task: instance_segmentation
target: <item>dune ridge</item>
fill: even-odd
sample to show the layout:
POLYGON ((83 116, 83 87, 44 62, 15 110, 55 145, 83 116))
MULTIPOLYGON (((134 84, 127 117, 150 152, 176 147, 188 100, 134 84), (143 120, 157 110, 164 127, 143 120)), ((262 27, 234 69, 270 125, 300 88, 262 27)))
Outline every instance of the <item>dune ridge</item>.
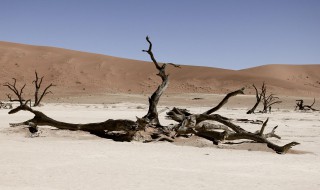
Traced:
MULTIPOLYGON (((44 46, 37 46, 13 43, 9 42, 0 42, 0 63, 1 69, 0 82, 3 83, 11 80, 14 76, 20 84, 28 83, 24 93, 31 95, 34 89, 32 83, 34 79, 34 72, 36 69, 41 76, 45 76, 44 85, 51 83, 56 84, 52 97, 91 95, 109 93, 126 93, 147 94, 151 92, 156 88, 160 81, 156 75, 156 71, 153 64, 149 62, 115 57, 104 55, 44 46)), ((170 83, 167 93, 209 93, 222 94, 243 87, 247 87, 246 94, 253 94, 254 90, 250 85, 254 83, 259 87, 264 80, 267 83, 271 92, 280 95, 311 97, 317 97, 320 93, 320 64, 310 65, 294 65, 274 64, 239 70, 232 70, 216 68, 195 66, 184 66, 180 69, 169 67, 170 83)), ((0 98, 4 98, 9 91, 1 85, 0 88, 1 91, 0 98)))

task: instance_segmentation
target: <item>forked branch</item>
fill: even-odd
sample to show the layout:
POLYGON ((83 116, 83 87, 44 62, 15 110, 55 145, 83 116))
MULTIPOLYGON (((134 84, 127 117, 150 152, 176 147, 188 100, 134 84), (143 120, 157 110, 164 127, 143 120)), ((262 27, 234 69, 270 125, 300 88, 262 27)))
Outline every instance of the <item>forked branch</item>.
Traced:
MULTIPOLYGON (((161 125, 158 116, 157 106, 161 96, 168 86, 169 82, 169 78, 167 74, 166 73, 166 68, 167 64, 163 63, 161 66, 156 60, 152 51, 152 43, 147 35, 146 40, 149 44, 149 46, 148 50, 141 50, 144 52, 148 53, 151 59, 159 73, 157 74, 162 80, 162 82, 151 96, 149 99, 149 107, 148 112, 143 118, 148 120, 149 124, 160 127, 161 125)), ((169 64, 172 65, 176 67, 180 67, 179 66, 172 63, 169 64)))
POLYGON ((16 82, 18 81, 14 78, 11 79, 13 79, 13 83, 12 84, 8 82, 7 82, 3 85, 7 87, 17 96, 18 99, 12 99, 10 94, 7 94, 7 96, 9 99, 9 101, 16 101, 20 103, 20 105, 27 104, 29 102, 31 102, 31 100, 29 100, 25 101, 22 97, 23 91, 26 85, 26 84, 23 85, 20 90, 16 87, 16 82))
MULTIPOLYGON (((254 87, 256 94, 256 102, 252 108, 246 113, 249 114, 253 114, 260 103, 261 102, 262 94, 263 93, 259 93, 258 90, 254 84, 252 86, 254 87)), ((265 83, 263 83, 261 92, 265 91, 265 83)))
POLYGON ((50 91, 48 91, 50 87, 56 86, 52 84, 52 83, 47 86, 39 97, 39 91, 41 87, 41 85, 43 81, 44 76, 43 75, 40 79, 38 76, 38 74, 36 70, 35 73, 36 79, 32 82, 35 86, 35 98, 34 105, 35 107, 39 105, 43 98, 45 96, 50 93, 53 93, 50 91))

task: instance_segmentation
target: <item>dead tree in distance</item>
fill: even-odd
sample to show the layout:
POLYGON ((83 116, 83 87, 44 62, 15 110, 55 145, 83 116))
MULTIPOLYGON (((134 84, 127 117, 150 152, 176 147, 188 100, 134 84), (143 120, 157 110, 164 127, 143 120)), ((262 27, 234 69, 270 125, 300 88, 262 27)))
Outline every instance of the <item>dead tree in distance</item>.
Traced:
POLYGON ((267 113, 269 108, 270 112, 271 112, 271 107, 272 105, 281 103, 282 101, 279 100, 279 97, 277 97, 273 94, 268 95, 267 97, 266 92, 266 91, 262 94, 262 98, 263 108, 262 113, 267 113))
POLYGON ((44 90, 40 96, 39 95, 39 91, 41 87, 43 80, 44 76, 43 75, 40 79, 38 76, 38 74, 36 70, 35 72, 35 77, 36 77, 34 81, 32 82, 35 86, 35 93, 34 97, 35 95, 34 105, 33 105, 34 107, 39 106, 39 105, 42 100, 44 96, 50 93, 53 93, 50 91, 48 91, 50 87, 56 86, 52 84, 52 83, 47 86, 44 90))
POLYGON ((313 103, 310 105, 304 105, 304 100, 300 99, 301 100, 296 100, 296 105, 295 110, 302 110, 306 111, 309 110, 316 111, 320 111, 320 110, 318 110, 314 108, 313 107, 314 103, 315 105, 315 99, 314 97, 313 103))
POLYGON ((11 95, 9 94, 7 94, 7 96, 10 102, 19 102, 21 106, 25 102, 26 105, 29 101, 31 107, 31 101, 30 99, 26 101, 26 100, 22 98, 23 91, 26 86, 26 84, 23 85, 20 89, 20 90, 17 89, 16 84, 17 81, 16 78, 11 78, 13 79, 13 83, 11 84, 8 82, 7 82, 2 86, 5 86, 9 88, 18 98, 19 99, 12 99, 11 95))
POLYGON ((281 103, 282 101, 279 100, 279 97, 277 97, 273 94, 271 94, 267 95, 267 87, 265 83, 263 82, 260 92, 257 89, 253 83, 253 87, 255 88, 256 94, 256 102, 254 106, 248 111, 247 110, 247 114, 251 114, 255 112, 256 109, 260 103, 261 101, 263 105, 263 110, 258 112, 263 113, 267 113, 269 108, 270 112, 271 112, 271 107, 272 105, 281 103))
POLYGON ((58 128, 59 129, 65 129, 74 131, 79 130, 89 132, 100 137, 108 138, 121 141, 131 141, 134 134, 138 128, 136 122, 129 120, 116 120, 110 119, 103 122, 97 123, 80 124, 68 123, 55 120, 49 117, 43 113, 39 111, 32 109, 30 104, 28 107, 28 102, 31 102, 31 100, 23 101, 23 90, 25 85, 19 90, 16 86, 16 79, 13 84, 7 83, 5 84, 17 97, 20 104, 19 106, 9 111, 9 114, 13 114, 22 111, 26 111, 30 112, 34 114, 33 118, 24 122, 18 123, 10 123, 10 127, 14 127, 23 125, 27 125, 31 127, 34 127, 46 125, 58 128), (116 131, 121 131, 124 133, 113 133, 116 131))
POLYGON ((263 91, 266 91, 265 83, 263 81, 263 84, 261 88, 261 93, 259 93, 255 85, 253 84, 252 86, 254 87, 256 94, 256 102, 252 108, 248 111, 247 110, 247 114, 251 114, 255 112, 256 108, 257 108, 261 101, 263 91))

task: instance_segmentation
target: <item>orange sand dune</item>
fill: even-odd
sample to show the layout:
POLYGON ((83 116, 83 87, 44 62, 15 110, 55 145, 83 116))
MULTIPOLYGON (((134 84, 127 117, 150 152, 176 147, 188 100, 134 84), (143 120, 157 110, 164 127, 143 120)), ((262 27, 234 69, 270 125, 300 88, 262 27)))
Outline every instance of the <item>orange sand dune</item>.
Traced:
MULTIPOLYGON (((156 75, 156 70, 151 62, 147 62, 127 59, 103 55, 49 47, 27 45, 5 42, 0 42, 0 64, 1 68, 0 83, 10 81, 12 77, 16 78, 20 85, 27 83, 25 93, 30 96, 33 91, 34 70, 37 70, 40 75, 44 75, 44 85, 52 82, 57 85, 53 90, 54 94, 53 97, 76 96, 107 93, 149 93, 153 91, 160 81, 156 75)), ((281 95, 308 96, 318 97, 320 93, 320 65, 269 65, 246 69, 238 71, 214 68, 194 66, 184 66, 180 69, 169 67, 170 83, 167 93, 225 93, 244 86, 249 88, 246 93, 251 94, 255 93, 250 85, 254 83, 259 87, 264 80, 268 85, 271 92, 281 95)), ((1 85, 0 90, 0 97, 5 99, 5 94, 10 92, 1 85)))

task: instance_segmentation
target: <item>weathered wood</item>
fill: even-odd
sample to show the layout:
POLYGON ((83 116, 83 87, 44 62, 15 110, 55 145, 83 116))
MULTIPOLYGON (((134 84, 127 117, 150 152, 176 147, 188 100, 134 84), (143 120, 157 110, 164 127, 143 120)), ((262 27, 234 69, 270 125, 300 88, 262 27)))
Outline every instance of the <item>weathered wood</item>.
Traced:
MULTIPOLYGON (((255 85, 253 84, 252 86, 254 87, 256 94, 256 102, 252 108, 247 112, 247 114, 251 114, 254 113, 259 104, 260 104, 262 95, 260 94, 262 93, 259 93, 255 85)), ((262 91, 264 90, 265 86, 264 82, 262 86, 262 91)))
POLYGON ((315 99, 314 97, 313 103, 310 105, 304 105, 304 100, 300 99, 301 100, 296 100, 296 105, 295 110, 305 110, 303 111, 309 110, 316 111, 320 111, 320 110, 313 108, 313 106, 315 103, 315 99))
POLYGON ((103 122, 95 123, 80 124, 68 123, 55 120, 49 117, 40 111, 34 110, 27 105, 23 104, 14 109, 9 112, 9 114, 13 114, 22 111, 28 111, 34 114, 34 117, 31 119, 21 123, 13 123, 9 125, 13 127, 21 125, 28 125, 32 123, 36 126, 50 126, 55 127, 59 129, 77 131, 84 131, 89 132, 96 135, 100 137, 110 138, 116 140, 127 141, 131 141, 136 131, 140 129, 136 122, 129 120, 116 120, 110 119, 103 122), (119 134, 112 135, 109 133, 107 133, 111 131, 122 131, 125 133, 122 135, 117 135, 119 134))
POLYGON ((244 92, 243 92, 245 88, 244 88, 228 93, 220 103, 216 106, 211 109, 210 109, 203 113, 204 114, 209 114, 213 113, 217 111, 227 103, 229 99, 230 98, 237 95, 242 94, 244 94, 244 92))
POLYGON ((262 101, 263 106, 263 110, 258 112, 263 113, 267 113, 269 109, 269 112, 271 112, 271 107, 272 105, 281 103, 283 102, 279 100, 279 97, 277 97, 273 94, 271 94, 267 95, 267 87, 265 83, 263 82, 260 93, 258 91, 254 84, 253 85, 254 89, 255 87, 256 95, 256 102, 252 108, 248 111, 247 110, 247 114, 251 114, 254 113, 257 107, 260 103, 262 101))
POLYGON ((43 97, 50 93, 52 93, 51 91, 47 91, 50 90, 48 89, 54 86, 56 86, 52 84, 52 83, 47 86, 39 97, 39 91, 41 87, 41 85, 43 81, 44 76, 43 75, 40 79, 38 76, 38 74, 36 70, 35 73, 36 79, 32 82, 35 86, 35 96, 34 94, 35 98, 34 105, 33 105, 34 107, 39 106, 40 102, 42 101, 43 97))
POLYGON ((7 82, 2 86, 5 86, 9 88, 18 98, 19 99, 12 99, 10 94, 7 94, 7 96, 11 102, 15 101, 21 103, 19 104, 24 104, 22 103, 26 101, 22 98, 23 91, 26 85, 26 84, 23 85, 20 90, 17 89, 16 84, 17 80, 15 78, 11 78, 13 79, 13 84, 12 84, 8 82, 7 82))
MULTIPOLYGON (((166 68, 167 64, 163 63, 161 66, 156 60, 152 51, 152 43, 147 35, 146 40, 149 44, 149 46, 148 50, 141 50, 144 52, 148 53, 151 59, 159 73, 157 75, 161 78, 162 82, 158 87, 157 89, 152 95, 149 99, 149 108, 147 113, 143 118, 149 120, 150 124, 158 127, 162 127, 161 126, 158 116, 157 106, 161 96, 168 86, 169 82, 169 75, 166 74, 166 68)), ((181 67, 178 65, 176 65, 172 63, 168 63, 176 67, 181 67)))
MULTIPOLYGON (((268 140, 267 138, 275 137, 280 139, 280 136, 276 135, 275 132, 276 127, 269 133, 263 134, 266 126, 267 126, 268 119, 264 122, 261 128, 258 132, 254 133, 247 131, 239 126, 231 122, 231 119, 222 116, 218 114, 206 114, 210 111, 208 111, 202 114, 192 114, 184 110, 178 108, 174 108, 167 113, 167 118, 179 122, 177 130, 177 134, 193 134, 206 139, 211 140, 215 145, 226 140, 229 141, 245 139, 246 140, 251 140, 258 143, 265 143, 268 147, 272 149, 276 152, 280 154, 285 153, 293 146, 300 144, 294 141, 283 146, 280 146, 268 140), (215 128, 216 124, 201 124, 208 121, 214 121, 223 124, 227 129, 220 127, 215 128), (216 132, 216 129, 221 130, 216 132)), ((240 92, 235 94, 241 94, 240 92)))
POLYGON ((277 97, 273 94, 271 94, 267 95, 267 88, 265 84, 265 89, 261 92, 263 107, 262 113, 267 113, 269 109, 270 113, 271 111, 271 107, 272 105, 281 103, 283 102, 279 100, 279 97, 277 97))

